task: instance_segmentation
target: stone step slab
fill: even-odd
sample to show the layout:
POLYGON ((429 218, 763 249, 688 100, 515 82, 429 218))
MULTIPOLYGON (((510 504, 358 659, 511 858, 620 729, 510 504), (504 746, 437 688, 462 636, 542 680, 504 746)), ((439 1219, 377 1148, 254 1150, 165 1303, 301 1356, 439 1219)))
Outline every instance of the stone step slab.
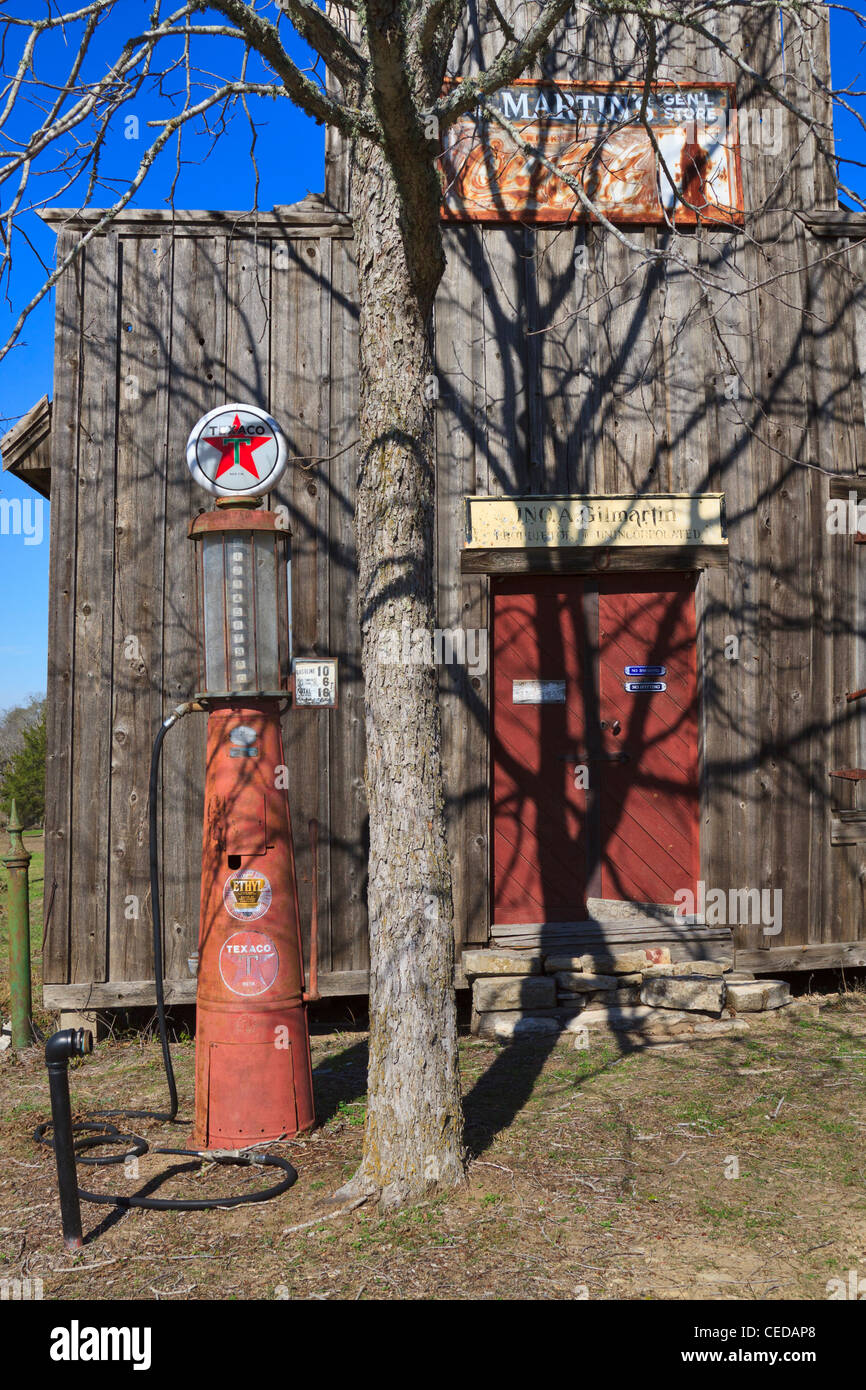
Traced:
POLYGON ((508 1011, 479 1014, 478 1036, 501 1041, 509 1041, 555 1038, 563 1032, 563 1020, 555 1016, 534 1015, 508 1011))
POLYGON ((565 1010, 542 1010, 535 1012, 511 1011, 492 1012, 478 1015, 478 1037, 503 1042, 560 1039, 573 1047, 575 1036, 584 1033, 597 1042, 606 1036, 614 1038, 625 1033, 642 1042, 697 1039, 719 1036, 736 1036, 749 1031, 750 1024, 742 1018, 712 1019, 689 1012, 640 1006, 612 1007, 572 1012, 565 1010))
POLYGON ((570 1038, 586 1029, 590 1037, 600 1038, 607 1033, 613 1035, 627 1032, 641 1038, 669 1038, 693 1032, 695 1020, 693 1016, 668 1010, 658 1010, 636 1006, 623 1008, 607 1008, 576 1013, 558 1012, 525 1013, 520 1011, 491 1012, 478 1015, 478 1035, 483 1038, 505 1041, 554 1038, 560 1035, 570 1038))
POLYGON ((476 979, 473 988, 473 1007, 480 1013, 504 1010, 530 1010, 538 1008, 553 1007, 556 1003, 556 987, 554 979, 540 975, 529 975, 521 977, 480 977, 476 979))
POLYGON ((727 1034, 736 1035, 744 1034, 749 1031, 749 1023, 742 1019, 737 1018, 733 1019, 710 1020, 695 1023, 694 1032, 696 1036, 715 1036, 727 1034))
POLYGON ((759 980, 734 982, 728 986, 726 1003, 737 1013, 757 1012, 779 1008, 788 1003, 790 996, 790 985, 784 981, 763 978, 759 980))
POLYGON ((628 974, 644 972, 649 965, 671 963, 670 948, 660 946, 644 948, 618 948, 614 947, 578 954, 552 954, 546 957, 544 968, 546 973, 553 974, 564 972, 603 974, 628 974))
POLYGON ((463 952, 462 963, 464 973, 469 977, 536 975, 542 973, 543 957, 541 952, 496 950, 468 950, 463 952))
POLYGON ((619 985, 618 977, 614 975, 607 976, 593 973, 568 971, 558 971, 555 976, 556 984, 560 991, 571 994, 590 993, 608 989, 614 989, 619 985))
POLYGON ((601 991, 594 994, 570 994, 559 991, 558 1000, 560 1004, 577 1010, 582 1008, 593 1011, 604 1008, 640 1005, 640 987, 625 988, 601 991))
POLYGON ((573 1011, 608 1006, 616 1002, 617 990, 605 990, 591 993, 571 994, 567 992, 558 991, 558 1004, 573 1011))
POLYGON ((641 989, 641 1002, 651 1007, 702 1012, 719 1015, 726 1003, 726 985, 723 977, 668 976, 646 978, 641 989))
MULTIPOLYGON (((620 1043, 626 1038, 635 1043, 645 1044, 670 1040, 681 1040, 694 1036, 694 1016, 668 1011, 653 1011, 652 1017, 644 1021, 630 1023, 620 1016, 627 1010, 606 1010, 602 1021, 587 1027, 583 1035, 592 1047, 604 1038, 620 1043)), ((580 1026, 572 1026, 567 1031, 567 1036, 580 1034, 580 1026)))
POLYGON ((639 1005, 641 1001, 640 996, 640 985, 625 987, 616 989, 613 993, 613 997, 610 1002, 615 1007, 639 1005))
POLYGON ((583 1011, 565 1023, 565 1031, 576 1032, 585 1027, 591 1029, 608 1029, 614 1031, 646 1031, 650 1029, 675 1030, 680 1023, 692 1027, 694 1021, 684 1013, 642 1005, 601 1008, 583 1011))
POLYGON ((725 960, 714 961, 706 960, 697 960, 678 962, 666 965, 649 965, 643 972, 645 978, 668 976, 680 977, 685 976, 716 977, 726 975, 733 968, 733 958, 725 960))

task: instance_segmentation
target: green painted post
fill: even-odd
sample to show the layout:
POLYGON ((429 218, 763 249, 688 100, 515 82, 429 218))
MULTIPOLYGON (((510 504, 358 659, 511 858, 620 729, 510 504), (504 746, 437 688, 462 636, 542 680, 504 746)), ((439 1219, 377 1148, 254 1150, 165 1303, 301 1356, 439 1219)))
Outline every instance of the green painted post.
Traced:
POLYGON ((29 1047, 33 1041, 31 1023, 32 1015, 28 868, 32 856, 24 845, 15 800, 11 804, 8 828, 10 839, 10 850, 3 860, 8 872, 9 886, 9 941, 12 1049, 22 1049, 29 1047))

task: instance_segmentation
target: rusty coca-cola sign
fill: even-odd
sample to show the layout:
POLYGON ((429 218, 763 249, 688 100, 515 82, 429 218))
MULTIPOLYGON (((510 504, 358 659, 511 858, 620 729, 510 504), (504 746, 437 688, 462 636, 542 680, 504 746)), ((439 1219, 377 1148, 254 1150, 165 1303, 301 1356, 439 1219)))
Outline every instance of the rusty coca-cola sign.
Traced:
MULTIPOLYGON (((736 109, 733 104, 733 89, 727 84, 659 84, 653 87, 643 120, 643 86, 520 80, 498 91, 488 102, 532 147, 577 182, 598 211, 616 222, 649 223, 742 222, 743 205, 736 109), (654 147, 646 126, 651 126, 658 149, 654 147)), ((511 135, 487 112, 480 108, 462 117, 445 131, 440 165, 443 179, 443 215, 447 220, 514 221, 558 223, 589 220, 590 215, 573 189, 516 145, 511 135)))

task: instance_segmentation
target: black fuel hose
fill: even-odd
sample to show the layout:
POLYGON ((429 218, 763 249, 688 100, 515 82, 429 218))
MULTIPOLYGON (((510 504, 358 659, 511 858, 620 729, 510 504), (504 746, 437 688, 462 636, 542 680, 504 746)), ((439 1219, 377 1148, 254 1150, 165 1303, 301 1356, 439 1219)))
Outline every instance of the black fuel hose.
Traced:
POLYGON ((176 1118, 178 1107, 177 1087, 169 1047, 165 1008, 164 990, 158 846, 158 810, 157 803, 159 768, 162 746, 166 733, 181 716, 189 711, 189 705, 181 705, 162 722, 154 740, 150 765, 148 799, 149 831, 149 861, 152 927, 157 1015, 165 1074, 170 1098, 170 1113, 164 1117, 171 1122, 176 1118))
MULTIPOLYGON (((298 1175, 292 1164, 282 1157, 262 1152, 214 1151, 172 1148, 151 1148, 139 1135, 122 1132, 110 1121, 114 1118, 136 1119, 143 1118, 174 1123, 178 1109, 178 1094, 169 1045, 164 992, 158 842, 158 781, 162 745, 168 730, 182 717, 196 707, 193 701, 180 705, 163 721, 155 736, 151 757, 148 794, 149 858, 156 1008, 164 1068, 170 1102, 169 1111, 119 1109, 95 1112, 93 1117, 69 1127, 71 1137, 86 1130, 84 1137, 72 1139, 71 1152, 63 1156, 66 1166, 77 1162, 99 1166, 124 1163, 131 1157, 139 1157, 149 1152, 240 1166, 268 1166, 280 1168, 287 1175, 272 1187, 232 1197, 200 1199, 162 1199, 116 1194, 95 1194, 78 1187, 78 1197, 93 1203, 157 1210, 204 1210, 235 1207, 242 1204, 267 1200, 281 1194, 294 1184, 298 1175), (123 1153, 111 1155, 86 1155, 84 1151, 104 1144, 125 1145, 123 1153)), ((53 1122, 47 1121, 38 1125, 33 1135, 35 1142, 56 1148, 54 1140, 45 1136, 53 1122)), ((51 1040, 45 1054, 48 1063, 51 1040)), ((61 1156, 58 1152, 58 1172, 61 1168, 61 1156)))

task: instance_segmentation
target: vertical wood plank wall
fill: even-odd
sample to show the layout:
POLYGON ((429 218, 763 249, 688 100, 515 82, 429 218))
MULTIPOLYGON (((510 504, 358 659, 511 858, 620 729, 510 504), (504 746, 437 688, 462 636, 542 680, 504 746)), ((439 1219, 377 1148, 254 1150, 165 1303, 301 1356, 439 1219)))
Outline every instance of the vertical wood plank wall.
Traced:
MULTIPOLYGON (((747 949, 864 939, 862 845, 830 843, 831 820, 859 811, 857 787, 828 773, 863 764, 862 714, 844 692, 866 685, 866 548, 825 531, 825 508, 832 489, 866 491, 864 256, 842 240, 819 241, 773 194, 774 162, 750 147, 742 154, 750 237, 682 238, 684 264, 637 270, 627 250, 594 228, 447 227, 447 269, 436 305, 438 506, 436 572, 440 627, 487 631, 489 580, 459 576, 463 497, 471 492, 725 491, 730 534, 729 569, 705 571, 697 586, 703 713, 702 875, 710 886, 783 888, 784 932, 773 939, 742 927, 737 944, 747 949), (699 283, 687 267, 720 274, 723 288, 699 283), (739 660, 726 659, 727 638, 739 640, 739 660)), ((139 981, 150 974, 146 815, 149 748, 160 717, 194 689, 195 606, 189 519, 209 504, 188 477, 183 450, 191 423, 221 400, 243 399, 268 408, 283 422, 295 461, 270 503, 288 507, 293 535, 294 651, 340 657, 340 710, 292 712, 284 724, 305 937, 310 911, 309 818, 322 826, 321 967, 326 974, 366 969, 366 813, 363 786, 364 731, 352 531, 356 460, 357 304, 351 227, 323 210, 320 219, 183 214, 173 229, 164 219, 130 220, 96 240, 58 288, 53 435, 45 982, 139 981)), ((488 939, 488 670, 442 667, 443 745, 458 945, 488 939)), ((192 715, 168 735, 164 756, 162 839, 167 976, 181 981, 197 935, 204 717, 192 715)), ((594 33, 578 67, 572 30, 562 31, 542 69, 548 76, 635 77, 634 38, 624 27, 594 33)), ((763 97, 714 51, 663 47, 661 78, 735 80, 740 109, 752 114, 763 97)), ((805 211, 836 206, 830 172, 813 151, 799 157, 786 202, 805 211)), ((749 22, 749 59, 760 73, 780 67, 775 14, 749 22)), ((329 137, 328 198, 344 211, 349 197, 338 143, 329 137)), ((487 60, 490 38, 476 35, 463 47, 463 65, 487 60)), ((664 245, 664 230, 636 228, 629 234, 649 251, 664 245)), ((806 59, 791 41, 784 56, 790 81, 806 59)), ((798 138, 786 116, 782 163, 798 138)))
MULTIPOLYGON (((293 640, 297 654, 332 653, 340 658, 342 686, 340 711, 296 711, 283 722, 306 948, 312 900, 308 821, 321 823, 320 968, 323 974, 366 969, 363 725, 352 530, 357 402, 355 285, 351 233, 343 222, 307 214, 293 226, 270 213, 259 220, 189 215, 176 226, 138 215, 92 243, 76 271, 65 276, 58 291, 52 494, 52 592, 49 643, 48 893, 45 983, 146 981, 151 972, 147 789, 151 742, 162 718, 196 689, 195 590, 189 522, 210 503, 190 478, 185 463, 185 442, 194 420, 224 400, 245 400, 272 410, 286 430, 294 463, 269 505, 287 507, 293 536, 293 640)), ((161 847, 166 973, 169 980, 189 980, 187 958, 195 948, 198 926, 205 717, 191 714, 173 729, 164 746, 161 800, 161 847)), ((61 231, 61 252, 73 231, 61 231)))
MULTIPOLYGON (((844 694, 864 684, 863 552, 847 537, 826 534, 826 506, 831 490, 845 496, 866 470, 862 381, 866 367, 863 259, 859 249, 815 239, 793 212, 835 208, 833 167, 788 112, 767 112, 766 94, 711 43, 665 36, 660 44, 659 80, 730 81, 749 134, 741 152, 749 237, 679 238, 680 260, 655 271, 598 228, 472 228, 448 231, 449 265, 437 305, 437 342, 445 408, 458 393, 462 432, 456 431, 457 407, 440 412, 439 458, 488 493, 725 491, 730 529, 730 568, 705 571, 697 588, 703 712, 702 875, 708 886, 778 888, 783 892, 783 933, 774 938, 748 926, 734 932, 737 946, 746 949, 863 940, 866 855, 850 824, 851 844, 830 844, 832 818, 859 808, 857 784, 828 776, 836 768, 863 766, 862 712, 844 694), (739 641, 738 661, 726 657, 726 638, 739 641), (690 270, 721 280, 703 285, 690 270)), ((549 78, 644 80, 633 22, 607 22, 576 41, 574 25, 560 29, 538 71, 549 78)), ((740 12, 712 19, 762 76, 785 77, 801 95, 812 87, 804 41, 788 31, 781 51, 778 12, 763 11, 742 27, 740 12)), ((451 63, 456 72, 488 64, 500 39, 474 31, 458 41, 451 63)), ((649 227, 627 230, 631 241, 650 253, 670 243, 669 233, 649 227)), ((454 847, 463 858, 475 842, 472 802, 466 801, 454 847)), ((829 31, 812 34, 818 69, 829 70, 829 31)), ((812 114, 826 121, 828 112, 814 96, 812 114)), ((330 170, 338 167, 339 142, 333 141, 330 170)), ((334 196, 347 187, 334 172, 334 196)), ((453 567, 440 587, 450 593, 453 567)))

